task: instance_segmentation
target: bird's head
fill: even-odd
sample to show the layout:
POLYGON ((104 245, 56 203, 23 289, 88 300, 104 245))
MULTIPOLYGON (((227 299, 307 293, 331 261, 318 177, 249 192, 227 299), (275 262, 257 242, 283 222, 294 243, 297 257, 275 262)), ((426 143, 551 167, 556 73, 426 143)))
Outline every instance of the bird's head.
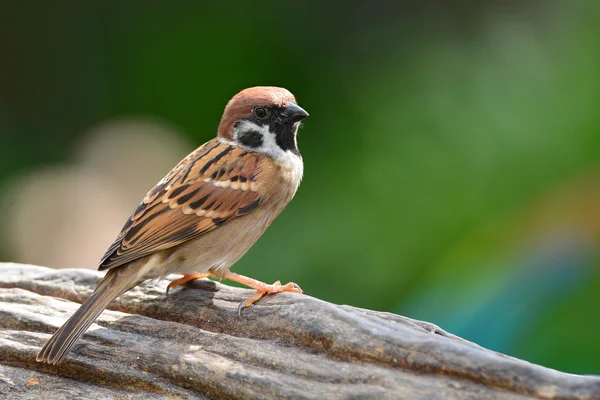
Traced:
POLYGON ((296 137, 300 122, 309 114, 297 104, 294 96, 287 89, 276 87, 253 87, 241 91, 230 100, 226 107, 218 129, 218 136, 221 140, 232 142, 249 151, 255 151, 264 153, 274 158, 279 159, 290 153, 299 156, 300 154, 297 146, 296 137))

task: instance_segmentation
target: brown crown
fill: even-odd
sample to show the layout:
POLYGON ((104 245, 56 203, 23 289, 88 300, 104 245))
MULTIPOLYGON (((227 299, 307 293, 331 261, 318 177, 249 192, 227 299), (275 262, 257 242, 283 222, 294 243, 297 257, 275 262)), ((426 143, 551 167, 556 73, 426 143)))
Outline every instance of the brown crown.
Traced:
POLYGON ((287 89, 276 87, 260 86, 246 89, 235 95, 228 103, 223 114, 218 130, 218 136, 230 140, 233 138, 233 128, 236 122, 241 119, 249 117, 253 108, 257 106, 268 107, 281 107, 286 106, 288 102, 296 103, 295 97, 287 89))

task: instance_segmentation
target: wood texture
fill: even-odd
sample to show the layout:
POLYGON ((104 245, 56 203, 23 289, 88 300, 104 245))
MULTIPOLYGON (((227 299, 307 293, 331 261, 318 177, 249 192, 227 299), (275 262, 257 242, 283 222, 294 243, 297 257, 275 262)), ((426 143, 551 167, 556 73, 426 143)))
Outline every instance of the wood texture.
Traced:
POLYGON ((149 282, 132 290, 111 304, 61 365, 52 366, 35 363, 35 356, 45 341, 93 290, 102 274, 87 270, 54 270, 40 267, 0 263, 0 398, 55 399, 156 399, 160 398, 221 399, 256 399, 277 398, 308 399, 600 399, 600 377, 565 374, 487 350, 443 331, 435 325, 396 315, 332 304, 304 295, 285 293, 263 299, 239 318, 236 311, 237 303, 253 292, 210 281, 198 281, 165 295, 166 282, 149 282))

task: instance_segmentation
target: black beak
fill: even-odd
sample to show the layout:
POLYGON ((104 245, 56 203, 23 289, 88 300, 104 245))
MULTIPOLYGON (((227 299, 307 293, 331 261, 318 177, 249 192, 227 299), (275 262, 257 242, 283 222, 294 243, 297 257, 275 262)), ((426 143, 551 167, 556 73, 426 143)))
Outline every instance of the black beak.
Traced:
POLYGON ((305 110, 296 104, 289 101, 287 106, 282 112, 282 116, 285 121, 291 123, 299 122, 305 118, 309 115, 305 110))

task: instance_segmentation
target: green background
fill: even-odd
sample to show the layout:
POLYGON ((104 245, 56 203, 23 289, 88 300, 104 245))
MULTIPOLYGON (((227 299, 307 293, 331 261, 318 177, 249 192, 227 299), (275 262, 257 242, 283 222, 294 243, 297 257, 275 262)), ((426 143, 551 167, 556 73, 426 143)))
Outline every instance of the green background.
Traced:
MULTIPOLYGON (((600 268, 598 247, 600 233, 600 1, 443 1, 399 2, 223 2, 111 1, 1 2, 0 7, 0 189, 19 174, 66 162, 80 136, 96 124, 126 115, 148 115, 177 126, 186 140, 197 146, 213 137, 226 101, 241 89, 259 84, 287 87, 310 114, 300 134, 299 145, 305 161, 304 181, 294 201, 234 270, 268 282, 277 280, 298 282, 307 293, 328 301, 396 313, 437 323, 443 328, 492 349, 572 373, 600 373, 600 268)), ((1 260, 15 260, 11 247, 0 249, 1 260)))

